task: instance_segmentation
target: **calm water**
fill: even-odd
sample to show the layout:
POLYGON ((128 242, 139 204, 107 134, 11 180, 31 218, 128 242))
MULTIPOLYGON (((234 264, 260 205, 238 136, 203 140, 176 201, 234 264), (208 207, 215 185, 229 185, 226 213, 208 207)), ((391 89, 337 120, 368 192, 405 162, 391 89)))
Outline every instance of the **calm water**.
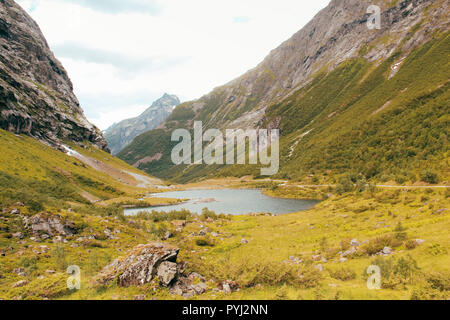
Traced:
POLYGON ((309 209, 316 205, 319 201, 307 200, 283 199, 270 197, 265 195, 259 190, 247 190, 237 189, 230 190, 226 189, 224 190, 195 190, 168 192, 155 194, 151 197, 186 199, 190 199, 188 202, 176 205, 159 207, 132 209, 125 209, 125 215, 133 215, 140 211, 167 211, 186 209, 194 213, 200 213, 205 207, 217 213, 240 215, 252 213, 261 213, 284 214, 302 211, 309 209))

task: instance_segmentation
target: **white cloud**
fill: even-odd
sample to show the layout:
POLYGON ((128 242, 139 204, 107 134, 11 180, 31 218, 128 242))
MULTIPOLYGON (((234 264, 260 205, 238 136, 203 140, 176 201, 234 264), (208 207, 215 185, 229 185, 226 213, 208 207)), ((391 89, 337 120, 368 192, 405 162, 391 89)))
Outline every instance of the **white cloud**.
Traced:
POLYGON ((114 122, 136 115, 165 92, 176 94, 183 100, 195 99, 239 76, 259 63, 266 55, 303 26, 322 8, 326 6, 329 0, 304 1, 292 0, 269 1, 265 0, 138 0, 129 1, 64 0, 17 0, 36 19, 57 57, 62 61, 74 84, 75 91, 89 119, 103 130, 114 122))

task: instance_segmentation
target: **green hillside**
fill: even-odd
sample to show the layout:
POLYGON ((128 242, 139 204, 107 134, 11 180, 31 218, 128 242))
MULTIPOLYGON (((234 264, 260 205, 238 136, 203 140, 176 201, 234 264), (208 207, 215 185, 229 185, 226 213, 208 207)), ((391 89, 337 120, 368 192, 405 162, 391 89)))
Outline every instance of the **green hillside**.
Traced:
MULTIPOLYGON (((294 92, 286 98, 270 106, 266 111, 265 120, 260 126, 264 128, 276 121, 281 129, 281 159, 280 172, 275 178, 303 181, 312 176, 315 181, 333 182, 341 175, 361 175, 367 180, 377 182, 395 181, 401 184, 421 181, 432 183, 448 181, 449 175, 448 165, 449 91, 448 75, 450 71, 450 33, 436 35, 434 39, 408 53, 398 51, 384 61, 369 62, 363 58, 347 60, 330 73, 325 69, 314 75, 310 84, 294 92), (392 70, 399 63, 398 73, 392 70)), ((179 106, 166 123, 166 128, 148 132, 140 136, 118 156, 131 164, 146 156, 152 156, 157 152, 162 154, 161 160, 140 164, 139 168, 162 178, 183 182, 207 177, 257 175, 260 167, 244 166, 176 166, 171 165, 170 152, 175 144, 170 142, 170 135, 173 129, 182 128, 193 119, 208 122, 205 113, 207 106, 198 113, 193 112, 190 103, 179 106)))
POLYGON ((66 208, 86 205, 90 206, 94 200, 107 200, 121 197, 134 196, 145 193, 147 189, 137 188, 138 182, 131 175, 124 175, 122 182, 113 176, 115 172, 127 172, 142 173, 120 160, 86 143, 85 148, 78 147, 71 143, 67 144, 87 158, 104 166, 103 172, 95 169, 75 158, 47 146, 32 138, 25 136, 18 136, 0 129, 0 138, 2 142, 0 146, 0 207, 10 206, 20 201, 31 211, 39 212, 45 208, 66 208))

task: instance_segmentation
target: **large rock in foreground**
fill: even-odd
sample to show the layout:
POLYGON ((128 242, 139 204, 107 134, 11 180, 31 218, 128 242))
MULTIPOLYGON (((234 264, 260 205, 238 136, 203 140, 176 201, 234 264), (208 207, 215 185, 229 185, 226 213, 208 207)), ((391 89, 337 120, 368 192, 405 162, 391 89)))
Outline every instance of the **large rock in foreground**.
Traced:
POLYGON ((149 243, 151 244, 137 246, 127 257, 116 260, 105 268, 96 280, 98 283, 107 284, 116 280, 119 286, 124 287, 143 285, 150 282, 157 276, 163 286, 170 286, 178 276, 184 272, 184 264, 176 264, 179 249, 169 245, 160 243, 149 243))
POLYGON ((122 287, 141 286, 151 282, 157 278, 162 286, 169 288, 172 294, 183 296, 187 298, 205 293, 208 289, 205 278, 196 273, 185 274, 186 263, 181 262, 177 264, 177 258, 179 249, 163 243, 151 243, 144 245, 140 245, 135 248, 125 257, 116 260, 104 268, 102 272, 93 280, 95 284, 107 285, 116 281, 118 285, 122 287))

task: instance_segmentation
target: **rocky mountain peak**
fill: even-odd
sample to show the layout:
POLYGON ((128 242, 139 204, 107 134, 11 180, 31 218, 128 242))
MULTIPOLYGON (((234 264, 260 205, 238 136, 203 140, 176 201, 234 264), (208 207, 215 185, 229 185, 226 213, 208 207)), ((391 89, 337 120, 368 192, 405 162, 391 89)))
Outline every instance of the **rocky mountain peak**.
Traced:
POLYGON ((38 25, 18 4, 11 0, 0 0, 0 128, 19 134, 27 134, 55 147, 59 146, 62 141, 69 140, 77 142, 89 141, 103 150, 108 150, 107 143, 100 131, 87 120, 78 100, 73 92, 73 86, 66 71, 60 62, 56 59, 38 25))
POLYGON ((135 118, 124 120, 112 126, 105 131, 105 136, 113 154, 117 154, 124 148, 134 140, 134 138, 141 134, 154 129, 157 127, 168 118, 176 106, 180 105, 180 100, 176 95, 172 95, 165 93, 161 98, 152 103, 152 105, 139 116, 135 118))

